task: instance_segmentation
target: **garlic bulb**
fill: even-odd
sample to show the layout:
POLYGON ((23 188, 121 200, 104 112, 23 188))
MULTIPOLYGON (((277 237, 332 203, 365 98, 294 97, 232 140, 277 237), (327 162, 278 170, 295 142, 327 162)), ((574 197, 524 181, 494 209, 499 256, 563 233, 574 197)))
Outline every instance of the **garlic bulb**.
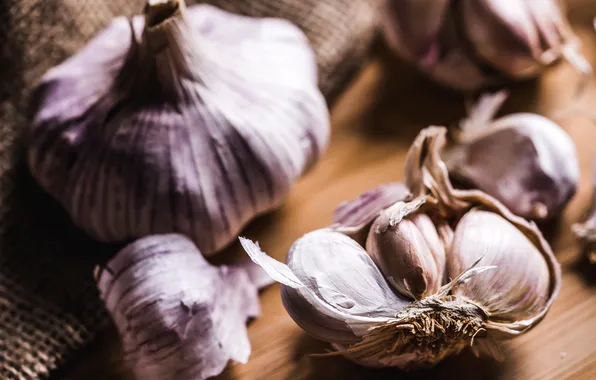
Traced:
POLYGON ((176 234, 150 236, 138 240, 125 247, 96 275, 99 289, 106 306, 121 334, 126 359, 131 365, 137 377, 144 380, 183 379, 204 379, 221 373, 229 360, 246 363, 251 351, 245 324, 247 319, 257 316, 260 312, 257 288, 268 283, 263 272, 251 262, 229 267, 224 266, 216 267, 210 265, 187 237, 176 234))
POLYGON ((317 87, 315 58, 303 33, 287 21, 275 19, 257 19, 230 14, 207 5, 186 8, 183 0, 148 0, 144 17, 117 18, 79 53, 45 74, 35 96, 35 115, 29 141, 29 165, 34 177, 68 212, 76 224, 98 240, 106 242, 122 242, 155 233, 179 232, 191 237, 205 255, 212 254, 231 242, 245 224, 256 215, 278 206, 294 182, 320 155, 329 138, 328 112, 325 101, 317 87))
POLYGON ((351 236, 357 236, 354 225, 336 224, 307 234, 294 243, 284 264, 268 256, 254 242, 240 237, 242 245, 252 259, 282 285, 282 300, 289 314, 305 331, 317 338, 331 343, 336 351, 321 356, 342 355, 364 366, 392 366, 408 369, 435 364, 448 355, 457 353, 470 345, 475 352, 499 353, 497 342, 524 334, 542 320, 559 292, 561 284, 561 270, 549 246, 535 225, 515 215, 494 198, 478 190, 459 190, 452 187, 440 153, 445 143, 446 128, 430 127, 421 132, 411 148, 406 163, 406 184, 409 192, 401 191, 401 198, 391 205, 378 207, 375 214, 366 205, 382 198, 379 194, 399 196, 397 184, 387 185, 341 207, 356 210, 367 209, 373 223, 361 223, 360 227, 367 235, 366 248, 351 236))
POLYGON ((593 186, 592 201, 589 209, 584 219, 581 223, 577 223, 572 226, 572 230, 579 239, 590 263, 596 264, 596 156, 593 161, 592 186, 593 186))
POLYGON ((575 193, 580 179, 579 165, 575 144, 567 133, 551 120, 537 114, 523 113, 512 114, 496 119, 492 119, 506 98, 504 91, 489 95, 484 95, 472 110, 468 118, 460 123, 460 132, 454 136, 456 144, 444 154, 444 158, 451 175, 465 183, 471 184, 500 201, 515 214, 528 219, 542 220, 558 215, 575 193))
POLYGON ((507 79, 520 79, 536 76, 544 68, 563 56, 586 76, 592 71, 590 65, 579 51, 580 43, 565 17, 559 0, 541 0, 537 1, 515 0, 506 1, 496 0, 464 0, 460 1, 438 0, 385 0, 384 27, 385 36, 390 46, 399 56, 412 63, 431 78, 445 85, 463 90, 472 90, 499 83, 507 79))

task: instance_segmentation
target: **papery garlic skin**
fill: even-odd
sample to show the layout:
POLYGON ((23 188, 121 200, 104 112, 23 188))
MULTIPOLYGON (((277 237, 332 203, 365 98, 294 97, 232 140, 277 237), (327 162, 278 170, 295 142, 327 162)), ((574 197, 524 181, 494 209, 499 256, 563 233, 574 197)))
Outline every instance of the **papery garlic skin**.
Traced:
POLYGON ((145 9, 153 20, 145 25, 144 17, 135 17, 131 24, 124 18, 117 18, 79 53, 45 74, 35 95, 35 114, 29 140, 29 166, 34 177, 69 213, 75 224, 102 242, 121 242, 156 233, 179 232, 191 237, 205 255, 213 254, 231 242, 245 224, 255 216, 278 206, 294 182, 321 154, 329 138, 328 112, 325 101, 317 87, 315 58, 303 33, 288 22, 276 19, 257 19, 230 14, 207 5, 185 8, 183 1, 168 0, 171 14, 157 14, 164 9, 156 2, 145 9))
POLYGON ((250 277, 256 274, 254 266, 212 267, 188 238, 177 234, 155 235, 140 239, 122 249, 99 273, 97 281, 101 296, 121 335, 125 359, 130 365, 139 379, 150 380, 179 379, 205 379, 221 373, 229 360, 246 363, 251 351, 245 324, 247 319, 255 317, 259 314, 258 285, 264 283, 259 279, 250 277))
MULTIPOLYGON (((515 215, 495 199, 478 190, 457 190, 451 185, 446 167, 440 156, 445 144, 446 128, 430 127, 421 132, 410 149, 406 163, 406 183, 410 191, 407 197, 379 210, 371 223, 361 223, 360 228, 368 233, 366 251, 358 241, 353 226, 336 223, 327 228, 308 233, 293 245, 284 265, 265 254, 257 244, 241 237, 241 243, 248 255, 274 279, 282 284, 282 295, 287 312, 306 332, 329 343, 336 351, 321 356, 341 355, 363 366, 411 369, 435 365, 446 357, 470 347, 476 352, 495 353, 497 341, 516 337, 528 331, 543 319, 559 292, 561 284, 561 269, 549 246, 535 225, 515 215), (442 261, 448 276, 438 276, 436 264, 442 261), (421 288, 403 286, 410 281, 420 281, 421 288), (429 235, 429 226, 436 232, 429 235), (383 239, 394 239, 384 244, 383 239)), ((354 210, 363 210, 365 196, 353 201, 354 210)), ((388 187, 367 194, 381 193, 388 187)))
POLYGON ((529 219, 540 220, 548 219, 558 215, 575 194, 580 180, 579 162, 575 145, 572 139, 559 125, 544 117, 536 114, 524 113, 511 114, 497 119, 492 119, 500 105, 505 99, 505 92, 483 96, 468 118, 462 122, 462 131, 455 139, 455 145, 446 152, 445 161, 451 174, 456 178, 493 196, 500 201, 515 214, 529 219))
POLYGON ((427 75, 441 84, 461 90, 470 91, 511 80, 529 78, 537 75, 546 67, 561 57, 565 58, 584 74, 591 73, 591 67, 579 51, 580 42, 571 29, 558 0, 527 1, 475 0, 450 1, 446 0, 385 0, 384 29, 386 40, 396 54, 416 66, 427 75))

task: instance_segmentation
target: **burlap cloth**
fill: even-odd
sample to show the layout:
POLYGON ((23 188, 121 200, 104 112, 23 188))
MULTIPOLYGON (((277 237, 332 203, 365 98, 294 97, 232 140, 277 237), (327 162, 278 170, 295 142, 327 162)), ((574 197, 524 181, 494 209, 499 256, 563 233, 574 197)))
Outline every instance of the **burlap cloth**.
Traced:
MULTIPOLYGON (((139 13, 143 7, 145 0, 0 0, 0 379, 42 379, 92 338, 109 320, 99 300, 92 277, 92 269, 95 263, 113 254, 117 248, 97 244, 73 227, 61 209, 37 187, 29 176, 25 165, 23 144, 28 122, 28 96, 32 87, 44 72, 78 50, 93 35, 115 16, 139 13)), ((227 10, 255 16, 274 16, 290 19, 305 31, 318 55, 321 88, 331 103, 362 62, 373 35, 378 0, 208 0, 227 10)))

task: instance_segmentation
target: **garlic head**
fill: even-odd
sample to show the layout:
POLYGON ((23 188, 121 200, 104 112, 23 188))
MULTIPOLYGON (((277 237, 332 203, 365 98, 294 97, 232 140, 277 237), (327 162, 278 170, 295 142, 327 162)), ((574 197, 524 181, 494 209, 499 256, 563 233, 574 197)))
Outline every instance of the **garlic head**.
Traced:
POLYGON ((469 347, 476 352, 497 353, 498 341, 516 337, 528 331, 543 319, 557 295, 561 284, 561 270, 548 244, 534 224, 516 216, 497 200, 478 190, 458 190, 451 185, 446 166, 439 156, 445 144, 446 128, 430 127, 421 132, 410 149, 406 163, 406 186, 410 190, 392 205, 379 207, 375 214, 366 201, 384 199, 383 194, 399 197, 398 186, 386 185, 340 207, 343 215, 347 209, 366 211, 372 218, 340 218, 351 222, 360 221, 358 234, 354 234, 354 222, 345 226, 337 222, 327 228, 308 233, 293 244, 285 265, 268 256, 254 242, 241 238, 241 243, 249 256, 277 281, 281 283, 284 304, 291 317, 308 333, 331 344, 335 351, 317 356, 341 355, 364 366, 377 367, 391 366, 408 369, 434 365, 446 357, 469 347), (368 233, 365 249, 357 239, 362 231, 368 233))
POLYGON ((289 22, 278 19, 259 19, 234 15, 208 5, 186 7, 183 0, 151 1, 145 7, 145 16, 131 19, 117 18, 77 54, 45 74, 35 94, 35 115, 29 139, 28 163, 34 177, 68 212, 75 224, 102 242, 122 242, 155 233, 179 232, 191 237, 204 254, 213 254, 231 242, 245 224, 255 216, 279 205, 295 180, 317 160, 329 140, 329 123, 326 102, 317 87, 315 58, 303 33, 289 22))

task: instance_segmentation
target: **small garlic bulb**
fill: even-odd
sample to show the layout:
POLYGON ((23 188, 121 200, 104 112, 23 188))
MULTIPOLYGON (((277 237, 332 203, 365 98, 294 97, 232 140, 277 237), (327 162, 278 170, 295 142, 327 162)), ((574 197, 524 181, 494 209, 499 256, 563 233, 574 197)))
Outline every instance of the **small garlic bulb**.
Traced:
POLYGON ((496 198, 514 213, 527 219, 542 220, 554 217, 559 214, 575 193, 580 179, 579 165, 575 144, 568 134, 554 122, 540 115, 527 113, 512 114, 496 119, 492 119, 506 98, 504 91, 489 95, 483 95, 466 120, 462 121, 459 133, 455 135, 455 145, 445 152, 444 159, 451 175, 458 180, 471 185, 496 198))
POLYGON ((591 72, 590 65, 579 51, 580 43, 565 17, 559 0, 541 0, 537 1, 517 0, 464 0, 455 2, 447 0, 385 0, 384 29, 386 38, 391 48, 401 57, 414 64, 422 71, 435 80, 447 86, 463 90, 474 90, 510 79, 521 79, 535 76, 546 67, 562 57, 566 59, 585 75, 591 72))
POLYGON ((318 89, 315 58, 303 33, 289 22, 278 19, 258 19, 229 14, 207 4, 186 8, 183 0, 148 0, 144 17, 138 16, 129 21, 118 17, 80 52, 45 74, 35 96, 35 114, 29 140, 29 166, 34 177, 68 212, 76 224, 98 240, 106 242, 122 242, 157 233, 179 232, 191 237, 205 255, 213 254, 231 242, 245 224, 255 216, 279 205, 296 179, 318 158, 329 139, 329 121, 325 100, 318 89))
POLYGON ((101 296, 121 335, 126 359, 131 365, 137 377, 144 380, 185 379, 205 379, 221 373, 229 360, 246 363, 251 351, 245 324, 247 319, 256 317, 260 312, 257 288, 267 283, 264 279, 265 274, 251 262, 229 267, 224 266, 216 267, 210 265, 190 240, 182 235, 169 234, 149 236, 135 241, 120 251, 96 276, 101 296))
POLYGON ((283 303, 291 317, 307 332, 317 338, 329 342, 336 351, 321 356, 342 355, 362 365, 376 367, 393 366, 405 369, 434 365, 447 356, 471 346, 475 352, 497 353, 498 341, 515 337, 528 331, 543 319, 562 286, 560 267, 549 246, 535 225, 515 215, 494 198, 478 190, 459 190, 452 187, 440 153, 445 143, 446 128, 430 127, 421 132, 411 148, 406 163, 406 190, 396 184, 385 185, 341 206, 341 219, 349 223, 338 222, 326 228, 309 233, 293 243, 285 265, 268 256, 254 242, 240 237, 242 245, 251 258, 275 280, 281 283, 283 303), (359 237, 367 233, 366 248, 354 236, 359 237), (359 217, 348 218, 345 210, 355 210, 359 217), (390 198, 396 199, 393 204, 382 206, 390 198))

